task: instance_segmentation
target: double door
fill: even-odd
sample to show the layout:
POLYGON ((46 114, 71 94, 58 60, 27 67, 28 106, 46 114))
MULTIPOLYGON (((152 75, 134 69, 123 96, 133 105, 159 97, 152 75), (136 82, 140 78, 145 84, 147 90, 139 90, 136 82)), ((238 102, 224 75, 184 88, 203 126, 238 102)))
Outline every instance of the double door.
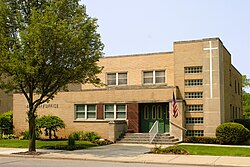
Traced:
POLYGON ((151 128, 156 120, 160 123, 158 125, 159 131, 160 133, 169 132, 169 104, 167 103, 154 103, 150 104, 140 104, 140 131, 143 133, 148 133, 151 128))

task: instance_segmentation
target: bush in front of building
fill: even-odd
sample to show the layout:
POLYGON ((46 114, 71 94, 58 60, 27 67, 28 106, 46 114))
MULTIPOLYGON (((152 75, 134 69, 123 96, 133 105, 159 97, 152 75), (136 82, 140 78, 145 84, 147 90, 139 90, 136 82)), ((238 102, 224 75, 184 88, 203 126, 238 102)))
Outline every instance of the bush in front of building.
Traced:
POLYGON ((0 114, 0 137, 1 139, 4 135, 8 135, 13 133, 13 112, 11 111, 7 112, 6 112, 2 114, 0 114))
POLYGON ((237 119, 233 121, 240 124, 241 124, 246 128, 249 130, 250 130, 250 119, 237 119))
POLYGON ((217 138, 213 137, 196 136, 191 136, 193 137, 186 137, 183 141, 186 143, 197 143, 212 144, 219 144, 219 140, 217 138))
POLYGON ((53 135, 56 140, 57 138, 56 131, 57 133, 58 129, 62 129, 65 128, 65 124, 62 119, 57 116, 47 115, 49 116, 43 116, 39 118, 36 119, 36 128, 40 130, 41 134, 42 133, 41 129, 44 129, 45 135, 45 136, 49 136, 49 139, 52 139, 52 133, 53 131, 53 135))
POLYGON ((87 141, 93 142, 101 138, 97 133, 93 132, 86 132, 85 134, 84 132, 83 139, 87 141))
POLYGON ((89 141, 89 142, 99 145, 105 145, 112 144, 113 142, 107 139, 104 139, 99 136, 96 132, 91 132, 75 131, 77 132, 73 132, 69 135, 69 139, 72 138, 75 140, 89 141))
POLYGON ((73 132, 68 136, 74 138, 76 140, 83 140, 83 138, 84 132, 82 131, 77 131, 73 132))
POLYGON ((240 144, 248 140, 249 136, 249 130, 242 125, 238 123, 234 123, 230 122, 229 123, 225 123, 218 126, 216 130, 216 136, 220 143, 221 144, 240 144))
POLYGON ((76 131, 77 132, 72 132, 70 135, 70 137, 74 138, 76 140, 81 140, 93 142, 101 138, 98 134, 94 132, 90 132, 76 131))
MULTIPOLYGON (((25 131, 23 133, 22 131, 21 137, 20 135, 19 140, 29 140, 29 131, 25 131)), ((36 130, 35 133, 36 139, 40 139, 41 137, 41 133, 40 132, 36 130)))
POLYGON ((155 146, 155 147, 151 149, 149 153, 158 154, 179 154, 186 155, 190 154, 189 152, 180 146, 174 146, 164 147, 166 148, 159 146, 160 147, 155 146))

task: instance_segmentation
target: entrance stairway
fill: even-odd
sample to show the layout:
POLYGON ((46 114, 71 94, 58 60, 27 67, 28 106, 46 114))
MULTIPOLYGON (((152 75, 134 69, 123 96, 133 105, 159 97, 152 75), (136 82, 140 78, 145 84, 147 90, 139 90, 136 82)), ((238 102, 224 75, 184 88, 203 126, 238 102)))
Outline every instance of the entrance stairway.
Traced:
POLYGON ((149 142, 149 133, 126 133, 123 137, 118 140, 117 143, 124 143, 139 144, 171 144, 176 144, 180 142, 179 139, 178 139, 173 136, 172 136, 168 133, 158 133, 152 142, 152 143, 149 142))

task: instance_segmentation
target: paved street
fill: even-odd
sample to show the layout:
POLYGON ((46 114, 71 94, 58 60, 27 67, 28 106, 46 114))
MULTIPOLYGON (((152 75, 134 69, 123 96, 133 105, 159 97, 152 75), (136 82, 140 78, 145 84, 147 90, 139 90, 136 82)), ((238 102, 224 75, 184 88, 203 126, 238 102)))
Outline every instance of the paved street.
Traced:
POLYGON ((73 167, 121 167, 190 167, 192 166, 178 165, 170 165, 162 164, 164 165, 155 164, 151 164, 133 163, 129 163, 109 162, 92 161, 76 160, 62 160, 46 159, 26 158, 8 157, 0 157, 0 167, 68 167, 66 166, 73 167))
MULTIPOLYGON (((113 144, 111 145, 103 146, 80 150, 71 151, 59 150, 54 150, 40 149, 36 151, 44 153, 40 155, 28 155, 14 154, 27 151, 27 149, 13 148, 0 148, 0 167, 5 166, 11 167, 20 166, 30 167, 47 166, 53 166, 57 167, 68 166, 91 166, 89 167, 96 166, 119 166, 148 167, 153 166, 157 167, 170 166, 188 166, 186 167, 195 166, 203 166, 236 167, 250 167, 250 157, 223 156, 216 156, 194 155, 177 155, 169 154, 171 155, 153 154, 146 154, 155 145, 149 145, 113 144)), ((243 147, 241 146, 233 146, 236 147, 243 147)))

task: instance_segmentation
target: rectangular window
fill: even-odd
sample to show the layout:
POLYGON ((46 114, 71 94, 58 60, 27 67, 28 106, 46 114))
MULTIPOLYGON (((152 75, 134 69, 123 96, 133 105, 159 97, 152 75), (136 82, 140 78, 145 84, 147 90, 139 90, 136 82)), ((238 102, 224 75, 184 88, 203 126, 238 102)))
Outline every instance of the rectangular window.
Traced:
POLYGON ((194 136, 204 136, 204 131, 202 130, 187 130, 186 135, 187 137, 194 136))
POLYGON ((197 117, 199 118, 186 118, 186 124, 203 124, 203 118, 201 117, 197 117))
POLYGON ((143 74, 143 83, 146 84, 154 84, 165 83, 165 70, 160 70, 156 71, 144 71, 143 74))
POLYGON ((105 112, 104 116, 105 114, 105 119, 120 120, 125 120, 126 118, 126 105, 124 104, 108 104, 103 107, 105 107, 104 112, 105 112))
POLYGON ((237 95, 237 84, 235 79, 235 92, 237 95))
POLYGON ((185 86, 196 86, 203 85, 203 80, 201 79, 192 79, 190 80, 185 80, 185 86))
POLYGON ((93 104, 89 105, 81 104, 76 104, 75 107, 75 117, 76 121, 78 119, 96 119, 96 105, 91 105, 93 104))
POLYGON ((107 76, 107 85, 127 85, 127 72, 124 72, 120 73, 108 73, 107 76))
POLYGON ((199 105, 187 105, 187 110, 185 111, 190 112, 203 112, 203 105, 201 104, 197 104, 199 105))
POLYGON ((185 98, 189 99, 188 98, 190 99, 203 98, 203 93, 201 92, 185 92, 185 98))
POLYGON ((187 73, 202 73, 202 66, 196 66, 192 67, 184 67, 184 72, 187 73))

